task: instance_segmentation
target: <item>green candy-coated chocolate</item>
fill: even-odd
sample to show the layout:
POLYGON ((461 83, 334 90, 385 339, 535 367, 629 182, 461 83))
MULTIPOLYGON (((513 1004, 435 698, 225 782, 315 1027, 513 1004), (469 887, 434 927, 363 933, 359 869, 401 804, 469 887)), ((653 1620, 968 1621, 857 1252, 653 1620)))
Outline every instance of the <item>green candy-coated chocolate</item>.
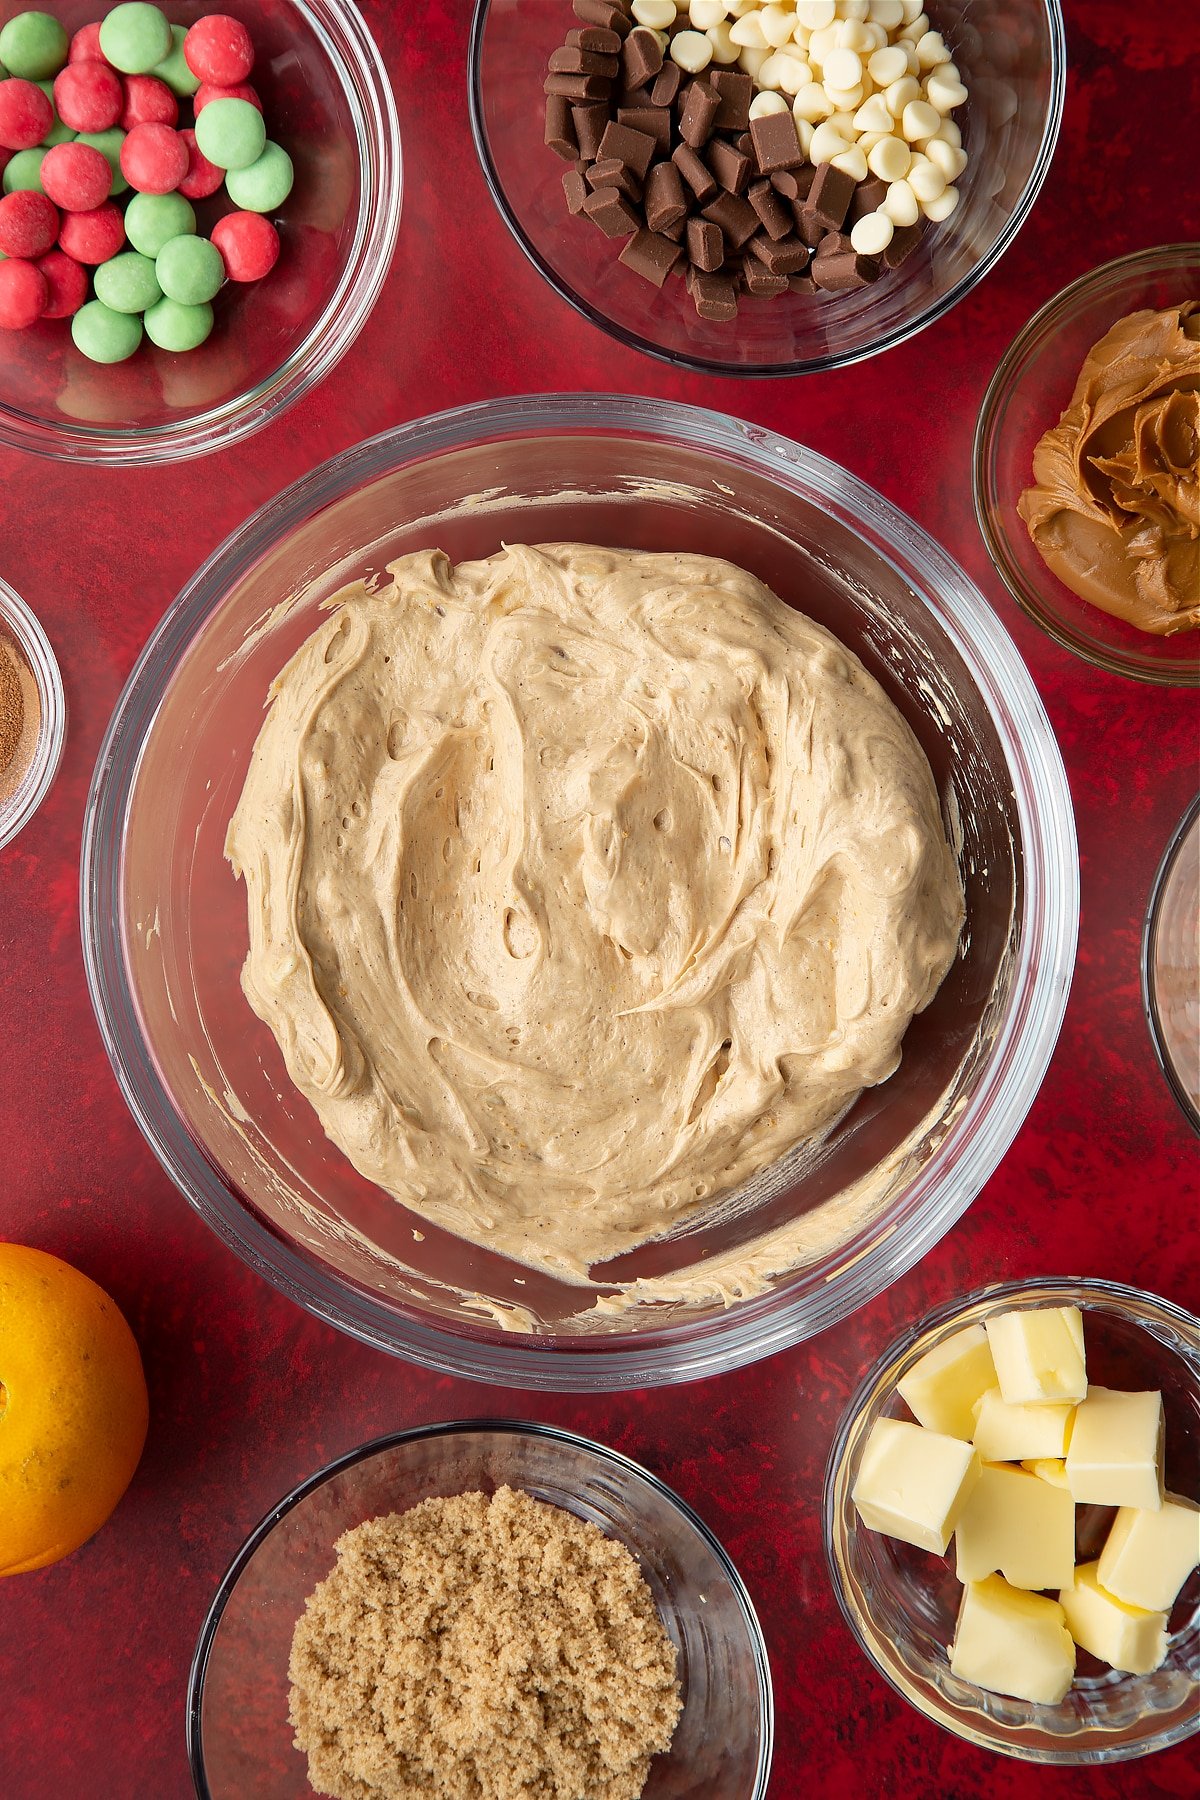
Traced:
POLYGON ((262 155, 266 141, 265 122, 257 109, 247 101, 226 98, 210 102, 200 113, 195 122, 195 132, 199 150, 210 162, 227 171, 248 168, 262 155))
POLYGON ((196 216, 190 203, 178 193, 159 195, 137 192, 130 201, 125 213, 125 227, 128 240, 135 250, 152 259, 156 258, 165 245, 177 237, 194 234, 196 230, 196 216))
MULTIPOLYGON (((43 147, 50 148, 62 143, 75 140, 76 133, 61 122, 56 111, 51 130, 40 140, 43 147)), ((54 104, 54 83, 49 80, 38 80, 34 85, 38 86, 54 104)))
POLYGON ((178 98, 189 98, 199 90, 200 80, 190 69, 183 54, 183 44, 187 30, 181 25, 171 24, 173 44, 172 52, 154 68, 153 74, 167 85, 178 98))
POLYGON ((48 149, 44 146, 14 153, 4 170, 0 183, 5 194, 20 191, 31 191, 44 192, 41 176, 41 166, 48 149))
POLYGON ((129 184, 121 169, 120 154, 126 133, 119 127, 113 127, 103 132, 79 134, 77 141, 100 151, 109 163, 112 174, 111 198, 128 191, 129 184))
POLYGON ((291 191, 295 178, 291 159, 283 148, 268 139, 260 157, 246 169, 231 169, 227 172, 226 187, 230 198, 239 209, 264 214, 274 213, 281 208, 291 191))
POLYGON ((166 296, 146 313, 144 322, 147 335, 155 345, 167 351, 185 352, 198 348, 212 333, 214 319, 213 310, 210 304, 185 305, 166 296))
POLYGON ((0 30, 0 60, 10 75, 34 81, 51 78, 61 70, 67 61, 69 46, 69 36, 59 21, 46 12, 28 11, 14 16, 0 30))
POLYGON ((124 314, 142 313, 162 297, 162 290, 156 277, 154 261, 136 251, 121 251, 94 270, 94 286, 96 298, 112 311, 124 314))
POLYGON ((136 351, 142 339, 143 329, 140 314, 117 312, 98 300, 92 300, 81 307, 71 320, 72 339, 80 352, 91 361, 108 365, 124 361, 136 351))
POLYGON ((100 26, 100 47, 104 56, 113 67, 125 74, 150 73, 171 54, 174 46, 170 25, 159 8, 140 0, 125 0, 110 11, 100 26))
POLYGON ((218 248, 207 239, 194 236, 179 236, 167 243, 157 257, 155 267, 157 282, 165 296, 187 306, 201 305, 212 300, 224 281, 224 263, 218 248))

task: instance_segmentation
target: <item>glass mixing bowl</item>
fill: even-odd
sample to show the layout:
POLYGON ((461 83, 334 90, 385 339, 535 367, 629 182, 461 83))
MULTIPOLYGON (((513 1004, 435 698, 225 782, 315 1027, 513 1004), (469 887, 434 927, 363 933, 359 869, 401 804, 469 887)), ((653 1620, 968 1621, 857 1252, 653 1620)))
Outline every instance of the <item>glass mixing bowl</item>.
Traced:
POLYGON ((1007 1149, 1039 1087, 1061 1023, 1073 964, 1078 910, 1076 843, 1068 788, 1056 743, 1027 670, 986 603, 941 548, 878 495, 830 462, 767 431, 704 411, 637 398, 539 395, 472 406, 389 432, 326 463, 252 517, 190 581, 150 640, 114 713, 90 793, 82 869, 83 928, 91 993, 111 1060, 136 1118, 181 1191, 236 1252, 315 1313, 376 1344, 441 1369, 509 1385, 596 1390, 696 1378, 763 1356, 833 1324, 912 1266, 964 1211, 1007 1149), (512 1263, 434 1227, 364 1180, 326 1139, 238 986, 247 940, 246 896, 222 857, 226 827, 241 790, 270 682, 316 625, 322 599, 403 552, 439 544, 453 561, 490 554, 502 543, 558 540, 725 555, 834 630, 878 678, 925 746, 961 858, 968 905, 962 952, 933 1004, 910 1025, 900 1068, 885 1085, 863 1092, 799 1180, 779 1165, 748 1212, 724 1206, 677 1237, 639 1248, 599 1271, 607 1293, 638 1279, 644 1304, 611 1312, 592 1309, 593 1294, 512 1263), (803 1266, 774 1269, 763 1236, 786 1224, 805 1233, 803 1266), (701 1277, 688 1300, 650 1302, 655 1278, 701 1277), (536 1320, 532 1335, 499 1328, 521 1306, 536 1320), (761 1280, 732 1285, 754 1243, 761 1280))
POLYGON ((1143 1002, 1155 1054, 1180 1107, 1194 1130, 1200 1133, 1200 797, 1192 801, 1171 838, 1154 881, 1144 926, 1142 948, 1142 984, 1143 1002))
MULTIPOLYGON (((1200 1498, 1200 1326, 1194 1316, 1156 1296, 1117 1283, 1063 1279, 997 1284, 947 1304, 899 1339, 866 1375, 838 1430, 825 1479, 825 1542, 837 1599, 850 1630, 876 1667, 904 1699, 944 1728, 983 1748, 1032 1762, 1075 1764, 1122 1762, 1180 1742, 1200 1729, 1200 1574, 1192 1573, 1172 1611, 1167 1659, 1156 1672, 1140 1676, 1113 1671, 1081 1651, 1072 1689, 1058 1706, 1043 1706, 986 1692, 950 1673, 948 1654, 962 1594, 951 1563, 861 1526, 851 1498, 865 1440, 879 1416, 908 1416, 896 1385, 923 1355, 956 1332, 997 1312, 1036 1307, 1076 1306, 1083 1311, 1089 1381, 1127 1391, 1161 1390, 1166 1418, 1167 1490, 1200 1498)), ((1095 1542, 1079 1544, 1091 1557, 1099 1554, 1111 1515, 1108 1509, 1079 1509, 1078 1529, 1095 1532, 1095 1542)))
POLYGON ((522 250, 560 297, 624 344, 684 367, 731 376, 780 376, 826 369, 862 359, 899 344, 941 316, 977 284, 1009 246, 1031 209, 1050 165, 1061 121, 1066 81, 1066 44, 1059 0, 940 0, 928 8, 933 26, 945 35, 971 96, 956 116, 970 160, 958 182, 961 202, 949 221, 929 230, 899 271, 856 293, 841 296, 788 294, 767 300, 743 299, 736 321, 716 323, 699 318, 681 280, 671 277, 660 291, 617 262, 617 246, 588 222, 568 215, 561 183, 566 164, 543 144, 545 73, 549 57, 576 23, 568 0, 476 0, 470 47, 469 81, 472 125, 483 171, 496 204, 522 250))
POLYGON ((751 1601, 727 1554, 698 1517, 651 1473, 601 1444, 543 1425, 483 1420, 436 1425, 376 1441, 328 1466, 284 1498, 250 1536, 222 1582, 200 1635, 189 1684, 188 1737, 194 1780, 200 1800, 286 1800, 309 1789, 288 1718, 288 1662, 293 1631, 309 1594, 333 1567, 338 1536, 373 1517, 406 1510, 427 1498, 511 1486, 592 1522, 636 1557, 676 1651, 684 1708, 668 1755, 654 1759, 643 1800, 765 1800, 773 1746, 773 1701, 768 1655, 751 1601))
POLYGON ((0 771, 0 849, 13 840, 38 810, 54 782, 65 744, 67 721, 67 708, 61 673, 50 642, 35 615, 13 588, 0 578, 0 642, 7 640, 11 655, 27 668, 36 687, 40 719, 28 761, 17 779, 14 771, 7 782, 0 771))
MULTIPOLYGON (((54 457, 128 465, 182 459, 226 447, 265 425, 327 375, 358 335, 376 301, 389 267, 398 231, 402 186, 399 130, 390 80, 357 6, 345 0, 222 0, 222 11, 246 22, 257 50, 253 82, 263 100, 269 135, 291 154, 297 179, 277 220, 283 250, 275 270, 262 283, 226 284, 214 303, 217 323, 208 343, 188 354, 170 354, 144 342, 133 358, 112 367, 93 364, 75 350, 67 321, 44 321, 25 331, 6 332, 0 370, 0 444, 54 457)), ((104 11, 92 0, 61 0, 54 13, 72 32, 104 11)), ((187 25, 213 9, 202 0, 169 0, 164 9, 173 22, 187 25)), ((205 232, 233 203, 217 198, 195 204, 200 230, 205 232)), ((23 9, 22 0, 0 0, 0 24, 23 9)))

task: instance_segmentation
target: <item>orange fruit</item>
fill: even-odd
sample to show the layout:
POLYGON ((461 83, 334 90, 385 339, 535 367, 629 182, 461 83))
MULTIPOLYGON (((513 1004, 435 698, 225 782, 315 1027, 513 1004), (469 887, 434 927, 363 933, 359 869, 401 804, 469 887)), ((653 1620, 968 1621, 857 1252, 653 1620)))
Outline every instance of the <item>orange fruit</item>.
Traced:
POLYGON ((139 1350, 127 1323, 111 1298, 84 1274, 49 1253, 0 1242, 0 1577, 45 1567, 77 1549, 105 1523, 128 1486, 142 1453, 148 1424, 148 1398, 139 1350))

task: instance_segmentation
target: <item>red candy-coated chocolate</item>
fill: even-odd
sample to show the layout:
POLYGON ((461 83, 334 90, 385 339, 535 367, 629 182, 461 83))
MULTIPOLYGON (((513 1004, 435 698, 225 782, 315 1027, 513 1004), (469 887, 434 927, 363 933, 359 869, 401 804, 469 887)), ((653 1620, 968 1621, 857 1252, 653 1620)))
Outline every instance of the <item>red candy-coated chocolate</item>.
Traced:
POLYGON ((94 133, 108 130, 119 121, 124 101, 121 79, 107 63, 87 60, 68 64, 54 80, 54 104, 62 123, 72 131, 94 133))
POLYGON ((253 86, 247 83, 225 86, 212 83, 202 83, 193 98, 193 107, 196 117, 208 104, 220 99, 238 99, 243 100, 254 106, 261 114, 263 110, 261 99, 253 86))
POLYGON ((84 267, 60 249, 54 249, 37 260, 36 266, 45 279, 48 291, 48 300, 42 316, 48 319, 60 319, 69 317, 79 310, 87 298, 90 278, 84 267))
POLYGON ((154 194, 174 192, 188 173, 190 159, 187 146, 176 131, 164 124, 146 123, 137 125, 128 133, 121 146, 120 163, 122 171, 130 185, 137 191, 154 194))
POLYGON ((112 171, 107 158, 93 147, 75 142, 67 142, 50 149, 42 161, 41 180, 46 196, 65 211, 70 213, 89 212, 102 205, 110 196, 112 185, 112 171))
POLYGON ((90 212, 68 214, 63 218, 59 234, 59 248, 77 262, 94 266, 104 263, 120 251, 125 242, 124 218, 120 210, 111 200, 90 212))
POLYGON ((124 103, 119 122, 122 128, 127 132, 142 124, 151 123, 175 126, 179 117, 178 101, 166 83, 151 75, 131 75, 123 77, 124 103))
POLYGON ((46 94, 31 81, 11 77, 0 81, 0 146, 16 152, 39 145, 52 128, 54 121, 54 108, 46 94))
POLYGON ((49 295, 48 284, 42 272, 30 261, 13 258, 0 262, 0 330, 23 329, 33 324, 43 315, 49 295))
POLYGON ((0 249, 6 258, 35 259, 52 248, 59 236, 60 222, 57 208, 46 194, 31 190, 20 190, 0 199, 0 249))
POLYGON ((77 30, 69 43, 68 64, 90 61, 97 61, 108 64, 100 46, 101 22, 94 22, 77 30))
POLYGON ((197 21, 186 34, 183 47, 184 57, 193 74, 203 81, 227 87, 245 81, 254 65, 254 50, 250 34, 241 22, 226 15, 212 14, 197 21))
POLYGON ((212 228, 211 239, 221 253, 228 279, 239 282, 254 282, 269 274, 280 254, 280 239, 275 227, 262 215, 243 211, 226 215, 212 228))
POLYGON ((190 128, 180 131, 178 135, 187 148, 189 160, 188 172, 179 184, 178 191, 182 196, 190 200, 207 198, 216 193, 224 181, 225 171, 208 160, 198 148, 194 131, 190 128))

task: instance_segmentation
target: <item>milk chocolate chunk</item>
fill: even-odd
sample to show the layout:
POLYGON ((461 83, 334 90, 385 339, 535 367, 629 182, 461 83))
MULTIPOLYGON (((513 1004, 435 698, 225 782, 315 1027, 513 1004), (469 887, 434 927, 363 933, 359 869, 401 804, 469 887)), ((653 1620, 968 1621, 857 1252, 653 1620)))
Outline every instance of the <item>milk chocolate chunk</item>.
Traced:
POLYGON ((573 0, 573 10, 577 18, 584 24, 595 25, 614 32, 623 38, 631 31, 633 23, 626 7, 613 0, 573 0))
POLYGON ((725 243, 722 231, 716 223, 693 217, 687 221, 686 241, 688 258, 692 266, 702 271, 713 272, 721 268, 725 257, 725 243))
POLYGON ((660 234, 668 237, 674 242, 682 244, 684 238, 687 221, 686 217, 680 217, 672 223, 666 226, 660 227, 660 234))
POLYGON ((549 70, 551 74, 601 75, 611 79, 616 76, 619 66, 617 58, 572 47, 565 46, 553 52, 549 60, 549 70))
POLYGON ((621 52, 621 67, 624 86, 628 89, 639 89, 651 81, 663 68, 663 53, 656 36, 651 30, 637 26, 625 39, 621 52))
POLYGON ((771 296, 787 291, 789 284, 789 276, 782 274, 772 274, 755 255, 746 255, 743 267, 743 278, 747 291, 752 294, 771 296))
POLYGON ((597 26, 586 26, 569 31, 566 38, 567 46, 607 56, 619 56, 622 44, 620 33, 597 26))
POLYGON ((734 70, 719 68, 706 71, 708 82, 717 93, 721 103, 715 121, 715 129, 737 133, 746 132, 749 126, 749 109, 754 93, 754 82, 750 75, 734 70))
POLYGON ((655 139, 645 133, 615 121, 610 121, 603 134, 599 149, 599 156, 604 159, 615 159, 624 163, 640 180, 644 181, 656 148, 655 139))
POLYGON ((639 230, 623 248, 618 258, 621 262, 660 289, 682 254, 681 246, 666 237, 647 230, 639 230))
POLYGON ((825 292, 836 293, 858 289, 875 280, 879 272, 879 264, 876 259, 860 255, 851 248, 827 254, 822 250, 812 259, 811 272, 816 286, 825 292))
POLYGON ((629 202, 613 187, 595 189, 584 202, 583 211, 609 238, 629 237, 639 229, 639 221, 629 202))
POLYGON ((812 248, 816 248, 827 233, 827 227, 822 220, 818 218, 806 199, 795 212, 798 234, 805 243, 812 248))
POLYGON ((754 235, 759 228, 758 216, 744 198, 728 193, 723 193, 703 208, 703 218, 719 225, 730 245, 735 250, 741 249, 754 235))
POLYGON ((683 72, 680 66, 673 61, 667 61, 663 65, 651 88, 651 100, 654 105, 670 107, 677 98, 683 79, 683 72))
POLYGON ((669 156, 671 148, 671 117, 668 109, 652 107, 630 107, 622 106, 618 109, 617 118, 619 123, 650 136, 657 146, 657 154, 663 157, 669 156))
POLYGON ((764 179, 750 185, 747 195, 748 201, 756 213, 763 227, 771 238, 778 241, 791 234, 796 226, 791 206, 785 205, 768 180, 764 179))
POLYGON ((590 191, 583 174, 583 164, 563 173, 562 182, 569 212, 576 217, 583 211, 585 203, 590 191))
POLYGON ((921 222, 910 226, 895 228, 891 241, 886 247, 882 256, 883 267, 890 271, 897 269, 915 249, 923 234, 923 226, 921 222))
POLYGON ((645 209, 647 224, 651 231, 663 234, 677 223, 686 219, 688 204, 683 182, 678 170, 672 162, 658 162, 650 168, 645 187, 645 209))
POLYGON ((683 144, 675 149, 671 159, 698 202, 703 205, 718 194, 718 186, 707 166, 690 146, 683 144))
POLYGON ((779 195, 794 207, 799 207, 808 196, 815 174, 815 169, 807 164, 800 169, 777 171, 770 176, 770 184, 779 195))
POLYGON ((593 160, 598 156, 601 139, 611 115, 606 103, 574 104, 571 109, 573 123, 580 156, 586 160, 593 160))
POLYGON ((795 118, 789 110, 765 115, 750 122, 750 134, 760 173, 768 175, 778 170, 797 169, 805 163, 805 154, 801 148, 795 118))
POLYGON ((641 201, 643 192, 642 185, 624 163, 612 158, 597 160, 586 169, 586 184, 593 189, 614 188, 626 198, 635 204, 641 201))
POLYGON ((566 74, 550 74, 543 85, 546 95, 558 95, 572 101, 590 101, 607 99, 611 90, 611 82, 608 78, 598 75, 566 74))
POLYGON ((791 291, 806 295, 813 294, 817 291, 815 282, 812 277, 811 273, 805 273, 788 277, 788 285, 791 291))
POLYGON ((726 322, 736 317, 738 309, 737 294, 733 280, 723 275, 698 273, 692 281, 692 295, 698 315, 706 319, 719 322, 726 322))
POLYGON ((740 194, 745 191, 751 172, 751 160, 724 139, 714 138, 708 146, 707 157, 708 166, 722 188, 731 193, 740 194))
POLYGON ((829 163, 822 163, 817 168, 805 205, 817 222, 823 225, 826 231, 839 230, 844 222, 857 185, 851 175, 829 163))
POLYGON ((545 142, 559 156, 565 160, 573 162, 579 158, 579 149, 570 104, 564 97, 555 95, 547 97, 545 124, 545 142))
POLYGON ((796 236, 777 242, 762 232, 749 240, 749 250, 772 274, 786 276, 801 272, 807 268, 811 254, 809 248, 796 236))
POLYGON ((703 81, 693 81, 688 88, 686 101, 680 117, 679 130, 684 142, 696 150, 708 143, 714 127, 714 121, 720 106, 720 100, 713 88, 703 81))
POLYGON ((851 203, 849 217, 852 224, 880 208, 886 198, 889 184, 876 176, 870 176, 857 184, 851 203))

